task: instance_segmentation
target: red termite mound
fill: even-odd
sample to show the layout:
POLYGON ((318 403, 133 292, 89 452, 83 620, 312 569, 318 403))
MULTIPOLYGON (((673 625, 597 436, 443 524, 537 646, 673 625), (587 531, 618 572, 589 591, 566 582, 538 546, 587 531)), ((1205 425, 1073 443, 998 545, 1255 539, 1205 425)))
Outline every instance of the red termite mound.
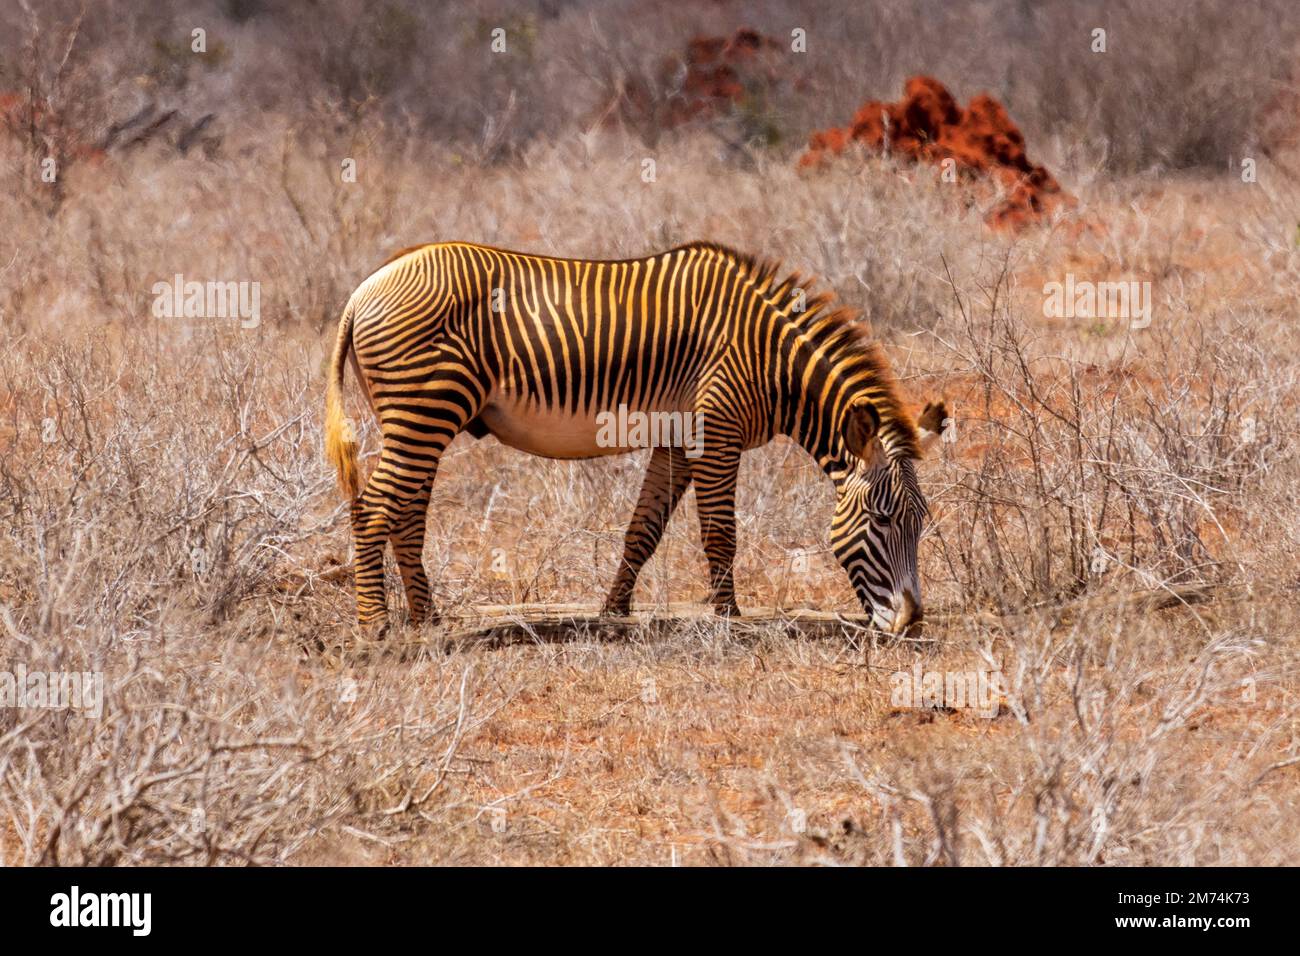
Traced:
POLYGON ((659 129, 675 128, 695 119, 727 114, 751 95, 772 90, 780 81, 780 42, 751 28, 741 28, 729 36, 697 36, 690 41, 684 55, 669 56, 662 61, 654 77, 653 87, 640 79, 627 82, 611 105, 604 110, 605 124, 612 125, 620 119, 635 122, 653 121, 659 129))
POLYGON ((816 166, 856 142, 872 150, 884 151, 916 161, 938 164, 951 158, 957 171, 967 178, 994 178, 1006 189, 1008 195, 987 213, 986 220, 995 227, 1018 228, 1049 215, 1054 208, 1074 202, 1045 167, 1030 162, 1026 154, 1024 138, 1001 103, 984 93, 973 98, 964 110, 939 80, 921 75, 907 80, 902 100, 894 103, 867 101, 856 113, 851 126, 815 132, 799 166, 816 166))
POLYGON ((685 63, 685 76, 682 86, 683 96, 675 101, 676 111, 673 125, 702 114, 722 111, 745 98, 747 84, 771 86, 777 82, 777 76, 769 54, 781 48, 778 42, 752 29, 742 28, 730 37, 696 37, 689 42, 685 63))

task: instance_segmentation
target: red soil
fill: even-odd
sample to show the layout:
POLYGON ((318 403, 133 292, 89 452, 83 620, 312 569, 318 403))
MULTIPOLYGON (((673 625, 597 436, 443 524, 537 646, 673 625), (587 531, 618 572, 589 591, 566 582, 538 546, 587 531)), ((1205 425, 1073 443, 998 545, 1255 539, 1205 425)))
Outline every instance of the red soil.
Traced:
POLYGON ((1075 203, 1045 167, 1030 162, 1026 154, 1024 138, 1001 103, 984 93, 974 98, 964 110, 942 84, 931 77, 919 76, 908 79, 902 100, 892 103, 870 100, 856 112, 851 126, 815 132, 799 166, 806 167, 821 165, 830 156, 840 154, 853 142, 914 161, 938 164, 952 158, 959 174, 968 180, 994 180, 1008 193, 985 217, 993 227, 1015 229, 1046 217, 1057 207, 1075 203))

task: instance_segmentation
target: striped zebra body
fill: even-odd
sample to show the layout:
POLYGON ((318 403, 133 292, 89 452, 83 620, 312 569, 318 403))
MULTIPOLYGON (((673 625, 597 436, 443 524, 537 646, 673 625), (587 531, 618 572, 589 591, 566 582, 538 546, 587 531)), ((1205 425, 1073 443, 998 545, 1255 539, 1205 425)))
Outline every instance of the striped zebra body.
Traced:
POLYGON ((593 261, 527 255, 463 242, 420 246, 397 254, 358 287, 345 307, 332 360, 326 419, 327 450, 351 499, 358 615, 364 625, 386 620, 382 557, 385 539, 393 545, 413 619, 428 613, 429 587, 421 562, 426 508, 440 456, 462 430, 541 456, 570 459, 625 453, 641 446, 608 427, 613 418, 638 414, 686 424, 675 441, 655 444, 606 610, 627 614, 638 573, 658 545, 664 527, 687 488, 694 483, 713 602, 719 612, 738 614, 731 567, 735 552, 735 486, 740 454, 783 433, 804 446, 836 483, 839 499, 831 541, 864 605, 880 625, 898 631, 921 616, 914 551, 925 509, 912 465, 947 413, 928 407, 920 431, 904 408, 881 350, 865 341, 860 326, 823 295, 810 295, 796 275, 779 280, 775 268, 711 243, 695 243, 640 259, 593 261), (379 423, 383 446, 376 466, 363 486, 342 408, 342 377, 350 355, 379 423))

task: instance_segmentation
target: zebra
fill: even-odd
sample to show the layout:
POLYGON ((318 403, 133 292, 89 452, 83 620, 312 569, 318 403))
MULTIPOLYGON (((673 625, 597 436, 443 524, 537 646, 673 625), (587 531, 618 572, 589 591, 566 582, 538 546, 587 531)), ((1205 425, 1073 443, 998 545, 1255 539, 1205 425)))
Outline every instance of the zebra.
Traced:
POLYGON ((457 434, 493 435, 508 447, 559 460, 634 452, 629 442, 599 440, 601 418, 615 409, 688 414, 699 426, 701 441, 693 450, 672 442, 654 445, 603 613, 627 616, 639 572, 657 548, 667 522, 692 483, 709 570, 709 598, 717 614, 739 615, 732 570, 736 547, 735 499, 740 455, 783 434, 806 449, 834 484, 838 498, 830 531, 831 547, 874 627, 897 634, 923 618, 916 549, 928 511, 914 467, 950 421, 943 401, 927 405, 918 420, 908 413, 887 359, 855 315, 793 273, 782 278, 780 266, 711 242, 693 242, 639 259, 586 260, 527 254, 473 243, 449 242, 410 247, 392 256, 353 291, 341 316, 328 373, 324 446, 351 507, 357 619, 363 630, 381 633, 388 627, 383 562, 385 540, 392 545, 413 622, 430 617, 430 587, 422 562, 426 514, 440 458, 457 434), (343 406, 344 364, 350 361, 379 425, 382 442, 377 464, 362 483, 356 443, 343 406))

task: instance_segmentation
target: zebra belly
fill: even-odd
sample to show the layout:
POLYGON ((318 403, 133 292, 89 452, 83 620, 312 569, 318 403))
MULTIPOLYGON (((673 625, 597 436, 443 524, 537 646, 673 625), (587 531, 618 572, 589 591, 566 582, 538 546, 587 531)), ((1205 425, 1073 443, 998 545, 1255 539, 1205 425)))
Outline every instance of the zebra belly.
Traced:
POLYGON ((623 454, 642 448, 678 444, 691 453, 702 437, 699 428, 692 429, 693 417, 689 412, 669 409, 628 409, 578 411, 531 406, 521 398, 498 393, 483 407, 479 417, 488 430, 505 445, 538 456, 560 459, 580 459, 623 454))

